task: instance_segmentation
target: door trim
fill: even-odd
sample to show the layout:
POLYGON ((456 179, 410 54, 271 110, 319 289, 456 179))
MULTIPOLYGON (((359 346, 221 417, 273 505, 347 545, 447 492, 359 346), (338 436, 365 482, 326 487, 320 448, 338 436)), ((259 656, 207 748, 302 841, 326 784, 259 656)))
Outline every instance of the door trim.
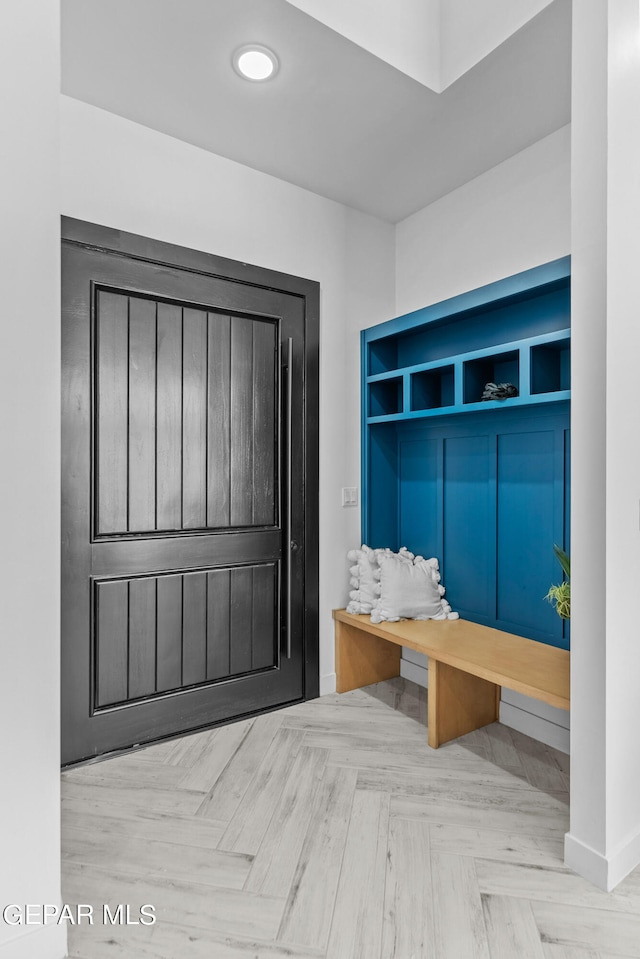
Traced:
POLYGON ((305 350, 303 375, 304 483, 304 511, 305 553, 304 576, 303 697, 306 701, 320 695, 319 658, 319 321, 319 286, 318 282, 168 243, 69 217, 62 216, 62 243, 164 266, 171 267, 262 289, 285 293, 298 297, 303 301, 305 350))

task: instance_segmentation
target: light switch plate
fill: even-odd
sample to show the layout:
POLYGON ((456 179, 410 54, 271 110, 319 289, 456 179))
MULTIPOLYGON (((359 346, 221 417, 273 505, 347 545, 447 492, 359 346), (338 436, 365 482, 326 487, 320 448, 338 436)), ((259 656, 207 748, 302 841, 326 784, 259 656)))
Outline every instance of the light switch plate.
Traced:
POLYGON ((358 503, 358 487, 344 487, 342 490, 342 507, 357 507, 358 503))

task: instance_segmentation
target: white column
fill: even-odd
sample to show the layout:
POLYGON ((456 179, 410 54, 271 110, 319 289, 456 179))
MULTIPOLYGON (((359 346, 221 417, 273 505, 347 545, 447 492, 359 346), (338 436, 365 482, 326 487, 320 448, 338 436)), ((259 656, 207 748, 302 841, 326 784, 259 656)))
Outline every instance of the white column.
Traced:
POLYGON ((578 0, 573 5, 572 208, 572 603, 571 822, 565 848, 567 864, 602 888, 611 889, 640 862, 640 754, 636 743, 640 720, 640 527, 640 401, 638 359, 640 355, 640 311, 637 279, 640 272, 640 26, 638 0, 578 0))
MULTIPOLYGON (((60 469, 59 432, 60 362, 58 149, 59 47, 58 0, 2 0, 0 7, 0 277, 1 340, 0 417, 0 759, 1 773, 0 910, 10 904, 60 904, 59 770, 59 479, 60 469)), ((65 926, 11 925, 0 915, 0 959, 61 959, 66 953, 65 926)))

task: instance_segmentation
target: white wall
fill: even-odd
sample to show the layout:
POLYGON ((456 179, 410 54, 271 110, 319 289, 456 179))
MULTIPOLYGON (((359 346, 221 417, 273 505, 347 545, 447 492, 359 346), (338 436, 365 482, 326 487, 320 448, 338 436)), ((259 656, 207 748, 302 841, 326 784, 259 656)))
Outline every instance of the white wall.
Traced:
POLYGON ((395 0, 394 4, 385 0, 289 0, 290 3, 431 89, 440 92, 471 68, 547 6, 552 0, 395 0))
MULTIPOLYGON (((413 215, 397 225, 396 274, 396 312, 400 315, 514 274, 570 253, 570 129, 568 125, 413 215)), ((536 701, 504 690, 500 716, 503 722, 565 752, 569 752, 569 717, 565 711, 551 709, 536 701)), ((403 651, 402 675, 426 686, 426 658, 403 651)))
POLYGON ((603 888, 611 888, 640 862, 640 756, 636 742, 640 719, 640 645, 638 641, 640 542, 638 503, 640 492, 640 447, 636 427, 640 417, 636 361, 640 351, 640 326, 637 321, 637 276, 640 259, 640 236, 637 225, 640 214, 640 116, 637 109, 640 84, 640 26, 637 0, 583 0, 574 6, 572 207, 573 211, 573 268, 572 287, 574 323, 572 354, 573 435, 572 440, 572 633, 574 637, 572 657, 571 827, 566 839, 566 862, 603 888))
POLYGON ((402 314, 505 277, 570 253, 570 129, 568 125, 406 219, 397 225, 396 309, 402 314))
MULTIPOLYGON (((0 107, 3 148, 0 152, 2 308, 2 376, 0 380, 0 434, 2 438, 0 578, 1 635, 0 640, 0 764, 1 774, 0 909, 9 904, 60 904, 59 765, 59 364, 59 227, 57 185, 58 5, 47 0, 4 0, 0 7, 0 107)), ((66 929, 55 926, 9 926, 0 917, 0 957, 8 959, 59 959, 66 954, 66 929)))
POLYGON ((334 688, 333 626, 329 610, 347 603, 347 551, 360 541, 359 510, 341 508, 341 486, 359 484, 358 329, 391 317, 394 309, 394 227, 284 182, 67 97, 61 97, 62 185, 61 211, 67 215, 320 281, 321 289, 320 518, 321 677, 323 693, 334 688))
POLYGON ((440 90, 440 0, 380 0, 287 0, 293 5, 406 74, 434 90, 440 90))
POLYGON ((548 5, 552 0, 441 0, 441 83, 443 89, 468 70, 548 5))

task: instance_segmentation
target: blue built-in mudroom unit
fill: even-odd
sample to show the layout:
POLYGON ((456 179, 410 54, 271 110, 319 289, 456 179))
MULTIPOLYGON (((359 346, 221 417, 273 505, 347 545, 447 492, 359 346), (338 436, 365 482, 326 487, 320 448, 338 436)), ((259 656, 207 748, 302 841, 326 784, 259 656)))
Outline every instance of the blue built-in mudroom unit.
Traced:
POLYGON ((362 332, 362 432, 363 540, 371 546, 407 547, 416 553, 439 558, 447 599, 462 617, 549 644, 569 648, 568 623, 562 621, 544 598, 551 584, 561 582, 562 571, 552 549, 556 543, 569 550, 570 383, 570 259, 566 257, 368 329, 362 332), (502 400, 481 401, 486 383, 512 383, 519 395, 502 400))

